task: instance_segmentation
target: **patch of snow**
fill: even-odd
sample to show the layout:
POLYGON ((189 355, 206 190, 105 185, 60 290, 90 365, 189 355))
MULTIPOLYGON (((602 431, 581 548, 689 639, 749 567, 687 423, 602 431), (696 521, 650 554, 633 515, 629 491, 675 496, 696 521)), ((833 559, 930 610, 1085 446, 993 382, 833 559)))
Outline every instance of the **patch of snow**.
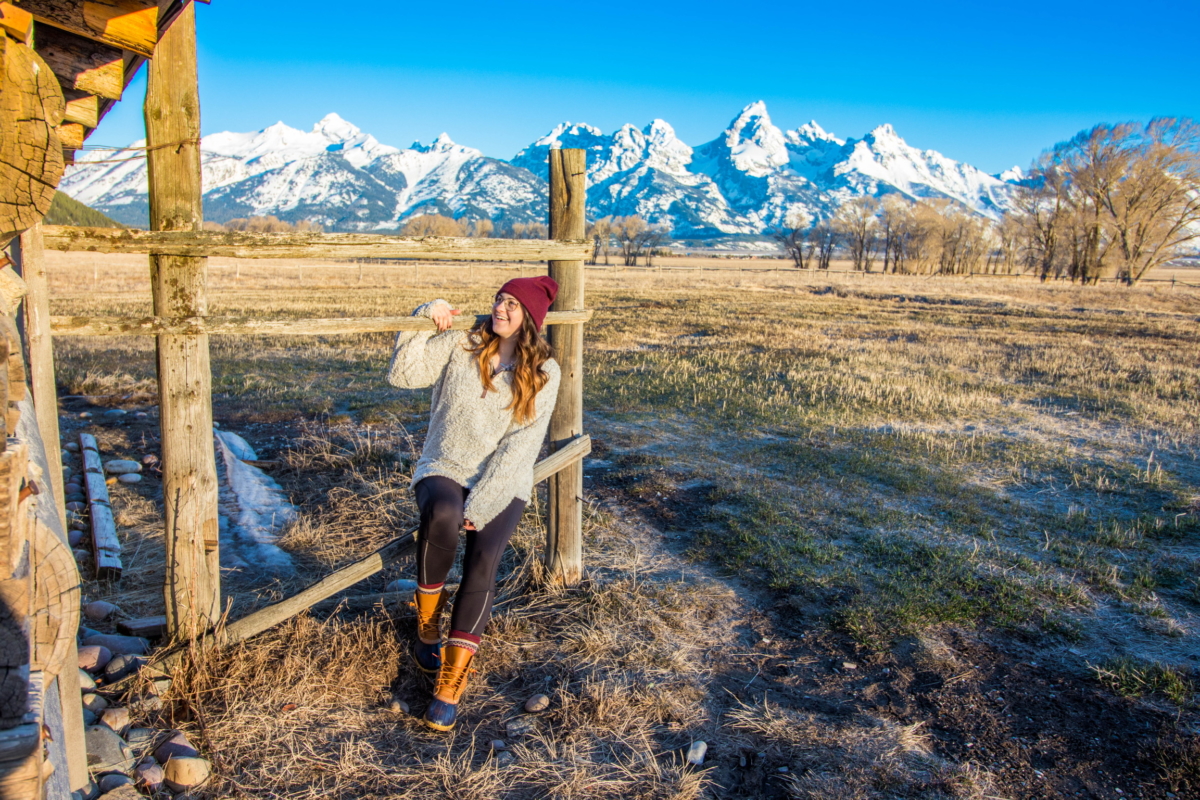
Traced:
POLYGON ((232 432, 215 431, 215 442, 224 467, 224 482, 236 506, 236 513, 232 514, 221 538, 221 558, 231 566, 271 572, 290 572, 293 567, 291 556, 276 544, 283 528, 296 517, 296 511, 276 481, 244 460, 257 460, 255 452, 244 439, 232 432))

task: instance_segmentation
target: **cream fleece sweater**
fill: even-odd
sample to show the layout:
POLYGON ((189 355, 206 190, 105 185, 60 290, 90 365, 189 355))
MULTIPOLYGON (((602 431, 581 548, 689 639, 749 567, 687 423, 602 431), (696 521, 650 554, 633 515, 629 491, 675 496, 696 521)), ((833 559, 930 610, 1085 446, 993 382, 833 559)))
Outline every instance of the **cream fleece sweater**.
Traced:
MULTIPOLYGON (((432 475, 447 477, 470 490, 463 515, 481 529, 505 509, 515 497, 528 502, 533 486, 533 467, 545 436, 558 392, 560 372, 555 360, 546 361, 543 368, 550 378, 535 399, 536 419, 518 426, 510 409, 512 373, 501 373, 492 379, 497 391, 484 392, 477 365, 464 346, 468 333, 464 331, 399 332, 387 376, 389 384, 402 388, 418 388, 433 385, 431 418, 423 450, 413 477, 413 484, 432 475)), ((412 315, 429 317, 433 305, 447 302, 439 299, 418 307, 412 315)))

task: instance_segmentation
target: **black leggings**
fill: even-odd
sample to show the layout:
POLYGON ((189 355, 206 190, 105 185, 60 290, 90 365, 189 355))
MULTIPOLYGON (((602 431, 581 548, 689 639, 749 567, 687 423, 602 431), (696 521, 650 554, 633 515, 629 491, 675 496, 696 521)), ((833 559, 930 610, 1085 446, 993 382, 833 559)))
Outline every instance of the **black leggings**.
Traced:
MULTIPOLYGON (((523 513, 525 502, 515 498, 500 514, 479 531, 466 531, 466 545, 463 563, 463 577, 455 598, 451 621, 451 630, 481 636, 489 620, 494 599, 496 574, 501 557, 523 513)), ((431 476, 420 480, 414 488, 420 515, 417 558, 419 584, 429 586, 444 583, 453 563, 464 518, 464 505, 469 491, 447 477, 431 476)))

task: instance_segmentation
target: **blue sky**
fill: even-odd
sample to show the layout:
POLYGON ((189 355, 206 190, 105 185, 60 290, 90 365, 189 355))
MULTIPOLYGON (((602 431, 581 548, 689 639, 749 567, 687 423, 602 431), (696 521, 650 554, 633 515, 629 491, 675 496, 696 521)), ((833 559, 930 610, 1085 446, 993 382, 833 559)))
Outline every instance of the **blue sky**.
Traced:
MULTIPOLYGON (((305 130, 331 110, 392 146, 429 141, 442 132, 493 157, 507 158, 561 121, 588 122, 609 132, 628 121, 642 127, 656 117, 669 121, 683 140, 694 146, 716 137, 744 105, 764 99, 776 125, 790 129, 812 119, 842 137, 858 137, 887 121, 913 146, 933 149, 991 172, 1029 163, 1040 151, 1098 122, 1180 115, 1200 118, 1194 35, 1200 27, 1200 1, 1086 2, 915 3, 693 2, 524 3, 474 2, 408 4, 364 1, 340 6, 299 0, 217 0, 197 7, 203 132, 257 130, 279 120, 305 130)), ((122 145, 142 136, 143 74, 88 142, 122 145)))

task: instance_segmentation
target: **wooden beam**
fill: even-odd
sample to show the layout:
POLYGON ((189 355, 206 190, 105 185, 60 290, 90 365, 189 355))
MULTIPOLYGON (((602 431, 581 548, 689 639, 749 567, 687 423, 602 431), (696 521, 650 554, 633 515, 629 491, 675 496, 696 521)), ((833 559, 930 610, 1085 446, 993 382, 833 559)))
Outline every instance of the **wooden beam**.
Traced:
POLYGON ((21 0, 21 6, 32 14, 37 22, 56 27, 99 42, 149 57, 153 56, 159 36, 157 0, 21 0))
POLYGON ((0 2, 0 28, 5 33, 23 44, 29 44, 32 38, 33 24, 33 19, 31 14, 9 2, 0 2))
MULTIPOLYGON (((415 550, 416 529, 413 529, 368 556, 336 571, 291 597, 268 606, 228 625, 216 637, 226 645, 246 640, 288 619, 333 595, 372 576, 400 558, 410 554, 415 550)), ((582 460, 591 450, 590 436, 580 437, 551 456, 538 462, 534 469, 534 483, 538 483, 582 460)), ((159 666, 174 664, 185 650, 177 648, 160 654, 152 663, 159 666)))
POLYGON ((48 477, 60 522, 66 528, 61 448, 57 444, 60 440, 57 394, 51 333, 48 280, 41 238, 41 224, 37 223, 22 234, 13 249, 19 254, 19 268, 27 290, 22 312, 31 376, 31 384, 39 431, 46 446, 48 477))
POLYGON ((112 100, 120 100, 125 86, 125 62, 123 51, 50 26, 43 25, 37 28, 35 36, 35 49, 58 78, 63 88, 84 92, 112 100))
MULTIPOLYGON (((123 57, 123 88, 127 89, 141 66, 149 60, 144 56, 124 50, 123 57)), ((99 117, 102 120, 116 104, 117 100, 105 98, 100 105, 99 117)))
MULTIPOLYGON (((51 330, 55 335, 111 336, 180 334, 259 335, 282 336, 311 335, 337 335, 433 329, 433 323, 426 318, 413 316, 310 319, 268 319, 249 317, 196 317, 181 319, 104 317, 100 318, 58 316, 50 318, 51 330)), ((548 325, 577 324, 591 320, 593 310, 565 312, 550 312, 544 321, 548 325)), ((453 323, 453 329, 466 330, 487 319, 489 315, 459 316, 453 323)))
POLYGON ((95 437, 90 434, 80 433, 79 438, 83 468, 83 475, 89 502, 89 518, 92 536, 95 572, 95 578, 101 580, 118 580, 122 573, 121 549, 115 528, 115 522, 107 489, 106 478, 95 437))
POLYGON ((94 128, 99 124, 99 111, 100 99, 96 96, 73 90, 64 90, 65 103, 64 120, 69 123, 77 123, 89 129, 94 128))
POLYGON ((265 233, 197 231, 164 232, 61 226, 46 226, 44 233, 46 247, 53 250, 107 253, 147 253, 199 257, 322 259, 347 259, 370 258, 469 261, 536 261, 552 259, 581 260, 591 254, 592 241, 582 238, 564 241, 451 237, 405 237, 370 234, 333 233, 265 233))
POLYGON ((167 625, 165 614, 131 619, 117 622, 118 631, 124 635, 141 637, 148 639, 159 639, 166 633, 167 625))
POLYGON ((84 126, 78 123, 65 122, 57 127, 57 132, 59 141, 63 150, 77 150, 82 148, 86 132, 84 126))
MULTIPOLYGON (((557 474, 550 484, 545 561, 549 580, 556 585, 573 586, 582 578, 582 532, 583 482, 582 465, 577 459, 557 474)), ((552 328, 549 334, 561 372, 557 402, 550 421, 549 437, 552 450, 562 448, 582 435, 583 370, 583 325, 552 328)), ((549 228, 551 238, 580 239, 585 235, 586 159, 583 149, 556 149, 549 152, 550 166, 549 228)), ((559 290, 552 309, 559 312, 584 309, 584 279, 583 258, 576 260, 551 260, 548 274, 558 282, 559 290)))
MULTIPOLYGON (((169 636, 192 639, 215 624, 220 615, 217 487, 211 404, 211 374, 208 335, 161 334, 157 341, 157 373, 160 405, 167 568, 164 590, 169 636)), ((202 225, 200 146, 200 106, 197 76, 194 4, 188 4, 161 38, 149 68, 144 113, 148 145, 147 158, 151 228, 156 231, 200 232, 202 225)), ((154 313, 165 318, 206 316, 207 260, 189 255, 153 255, 150 260, 154 313)))

